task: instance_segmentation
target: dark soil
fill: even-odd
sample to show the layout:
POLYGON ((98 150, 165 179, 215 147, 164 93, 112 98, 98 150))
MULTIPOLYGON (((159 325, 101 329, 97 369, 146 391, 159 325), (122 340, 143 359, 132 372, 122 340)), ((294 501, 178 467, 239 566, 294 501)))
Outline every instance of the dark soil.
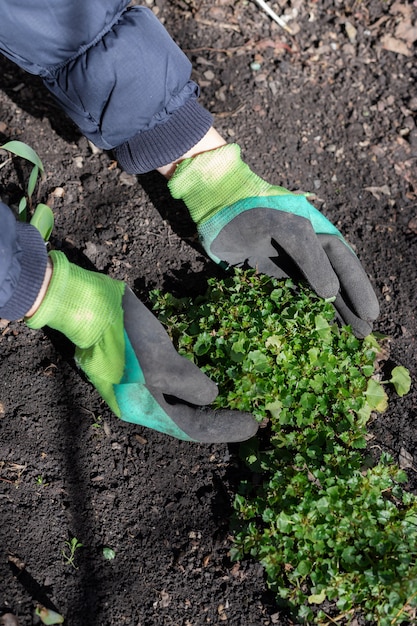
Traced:
MULTIPOLYGON (((117 420, 73 366, 69 347, 53 333, 29 330, 23 323, 4 323, 0 331, 0 487, 1 509, 0 562, 0 606, 9 607, 19 618, 20 626, 37 623, 32 612, 37 601, 57 608, 68 626, 198 626, 223 623, 239 626, 255 626, 290 623, 266 588, 262 568, 254 562, 230 563, 230 504, 242 474, 234 446, 187 444, 117 420), (84 545, 76 553, 74 567, 62 558, 66 540, 74 536, 84 545), (103 546, 114 549, 114 560, 104 560, 103 546)), ((230 140, 238 141, 249 164, 270 182, 317 193, 316 205, 340 228, 361 257, 379 296, 382 312, 375 329, 390 337, 388 362, 405 365, 416 379, 416 323, 417 159, 415 29, 417 9, 414 2, 280 0, 271 4, 281 16, 291 16, 292 36, 273 22, 254 3, 199 0, 150 0, 150 4, 194 63, 195 76, 202 86, 202 102, 216 114, 216 127, 230 140)), ((36 78, 26 75, 4 59, 0 61, 0 142, 18 138, 37 149, 49 174, 42 190, 43 201, 55 190, 53 246, 64 250, 72 260, 127 281, 146 302, 148 289, 157 287, 185 295, 204 288, 206 277, 218 271, 199 251, 193 227, 181 205, 171 200, 163 179, 156 173, 138 178, 124 174, 108 153, 97 153, 62 114, 36 78)), ((396 459, 414 454, 414 467, 409 469, 410 489, 416 491, 417 393, 415 384, 406 398, 391 397, 388 411, 373 423, 372 450, 389 450, 396 459)), ((3 200, 15 205, 23 188, 22 175, 15 164, 0 169, 0 194, 3 200)))

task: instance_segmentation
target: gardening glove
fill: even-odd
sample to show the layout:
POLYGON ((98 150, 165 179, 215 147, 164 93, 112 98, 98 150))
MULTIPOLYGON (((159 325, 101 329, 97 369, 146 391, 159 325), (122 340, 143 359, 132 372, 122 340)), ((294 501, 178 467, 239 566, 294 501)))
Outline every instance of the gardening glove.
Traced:
POLYGON ((31 329, 48 326, 61 332, 76 345, 75 360, 115 414, 123 420, 139 424, 184 440, 211 443, 241 441, 252 437, 258 429, 252 414, 226 410, 220 411, 200 407, 212 402, 217 395, 217 386, 190 361, 177 353, 161 324, 124 283, 98 273, 85 270, 69 262, 63 253, 53 250, 50 255, 53 265, 53 274, 45 296, 38 310, 26 322, 31 329))
POLYGON ((282 187, 271 185, 256 175, 241 159, 239 145, 230 144, 181 161, 168 184, 172 197, 183 200, 197 226, 201 243, 211 259, 225 267, 246 265, 268 275, 279 278, 301 273, 319 296, 332 301, 343 323, 350 324, 357 337, 364 337, 371 332, 373 322, 379 314, 379 305, 372 287, 357 257, 336 228, 300 194, 295 194, 282 187))

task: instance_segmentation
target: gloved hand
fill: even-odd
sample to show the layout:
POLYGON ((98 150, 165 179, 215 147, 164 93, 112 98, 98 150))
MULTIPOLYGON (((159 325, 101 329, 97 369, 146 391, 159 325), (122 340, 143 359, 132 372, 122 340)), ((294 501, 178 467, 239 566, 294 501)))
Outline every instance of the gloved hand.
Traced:
POLYGON ((292 193, 284 188, 271 185, 256 175, 241 159, 239 145, 230 144, 180 162, 167 185, 174 198, 183 200, 197 226, 201 243, 212 260, 226 266, 240 266, 245 264, 265 274, 279 278, 301 273, 320 297, 334 300, 334 305, 343 322, 351 325, 356 336, 363 337, 371 332, 373 322, 379 314, 379 305, 372 287, 360 262, 339 231, 301 195, 292 193))
POLYGON ((35 314, 25 321, 30 328, 48 326, 61 332, 76 345, 75 357, 78 364, 116 415, 126 421, 140 424, 183 440, 211 443, 242 441, 253 436, 257 430, 257 423, 251 414, 225 410, 218 411, 200 406, 210 404, 217 395, 217 386, 190 361, 178 354, 161 324, 125 284, 98 273, 87 271, 69 262, 63 253, 52 250, 50 257, 53 263, 53 274, 44 299, 35 314))

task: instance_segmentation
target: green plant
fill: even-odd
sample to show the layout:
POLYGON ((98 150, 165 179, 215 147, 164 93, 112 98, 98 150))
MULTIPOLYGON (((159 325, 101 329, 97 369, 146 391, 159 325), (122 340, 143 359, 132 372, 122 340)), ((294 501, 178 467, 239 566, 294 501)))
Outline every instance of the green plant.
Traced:
MULTIPOLYGON (((249 555, 263 563, 269 586, 302 623, 349 623, 356 615, 383 626, 410 621, 416 615, 417 545, 417 497, 403 489, 407 477, 386 453, 376 462, 366 452, 368 434, 367 425, 373 411, 384 411, 387 405, 387 394, 376 376, 378 345, 373 335, 360 342, 349 330, 335 326, 333 307, 302 287, 296 288, 290 280, 280 282, 249 272, 237 271, 235 275, 220 281, 210 280, 207 294, 194 300, 153 293, 154 306, 180 352, 197 363, 219 386, 218 406, 251 411, 267 425, 260 435, 242 446, 242 453, 249 467, 261 476, 243 481, 235 498, 234 543, 231 553, 234 560, 249 555)), ((408 391, 410 380, 406 368, 394 368, 390 382, 402 395, 408 391)))
POLYGON ((65 546, 62 551, 62 555, 66 564, 76 568, 75 562, 75 558, 77 550, 83 547, 83 545, 75 536, 65 542, 65 546))
MULTIPOLYGON (((0 149, 6 150, 13 155, 21 158, 27 161, 33 165, 29 178, 27 186, 26 194, 20 199, 18 207, 18 216, 20 221, 27 221, 28 207, 33 213, 30 222, 34 226, 39 230, 45 241, 48 241, 53 228, 54 222, 53 213, 48 205, 38 202, 34 208, 32 198, 38 181, 40 183, 45 179, 45 173, 43 164, 37 153, 28 145, 19 141, 10 141, 5 144, 0 146, 0 149)), ((38 195, 40 186, 39 184, 38 195)))
POLYGON ((36 484, 40 487, 47 487, 49 484, 42 475, 38 475, 35 480, 36 484))
POLYGON ((47 608, 41 605, 37 605, 35 609, 35 614, 40 618, 41 622, 47 626, 52 626, 64 623, 64 617, 55 611, 51 609, 47 609, 47 608))
POLYGON ((104 548, 103 546, 102 552, 103 558, 106 560, 112 560, 115 558, 116 554, 115 550, 112 549, 112 548, 105 546, 104 548))
POLYGON ((101 415, 97 415, 99 416, 95 417, 95 420, 92 425, 92 428, 97 429, 101 429, 103 426, 102 417, 101 415))

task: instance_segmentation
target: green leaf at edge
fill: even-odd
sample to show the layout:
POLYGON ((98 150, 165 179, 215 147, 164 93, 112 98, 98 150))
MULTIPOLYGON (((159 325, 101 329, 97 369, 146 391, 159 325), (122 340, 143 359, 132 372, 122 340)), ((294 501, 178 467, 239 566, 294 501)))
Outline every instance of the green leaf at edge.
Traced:
POLYGON ((29 198, 30 199, 34 191, 38 177, 39 173, 39 167, 36 165, 34 165, 29 178, 27 190, 27 194, 29 198))
POLYGON ((27 212, 27 202, 26 197, 22 197, 19 202, 18 209, 18 217, 19 221, 26 222, 27 212))
POLYGON ((102 553, 105 560, 112 560, 115 558, 116 554, 115 552, 112 548, 108 547, 103 547, 102 553))
POLYGON ((19 157, 23 158, 37 166, 42 174, 44 174, 44 167, 42 162, 40 158, 36 152, 28 145, 23 142, 12 140, 0 146, 0 148, 6 150, 19 157))
POLYGON ((409 370, 403 366, 396 366, 392 371, 391 378, 389 382, 393 384, 398 395, 401 397, 405 395, 410 391, 411 385, 411 378, 409 370))
POLYGON ((387 409, 388 403, 388 399, 386 394, 381 384, 376 380, 371 378, 368 382, 366 393, 367 400, 372 409, 382 413, 387 409))
POLYGON ((52 211, 50 207, 42 203, 39 203, 36 208, 34 213, 30 221, 31 225, 35 226, 38 230, 42 236, 45 242, 48 241, 54 226, 54 216, 52 211))
POLYGON ((52 610, 39 605, 35 610, 36 615, 41 619, 42 623, 48 626, 52 626, 64 623, 64 617, 58 613, 52 610))
POLYGON ((321 593, 317 594, 311 594, 308 598, 308 602, 311 604, 322 604, 326 599, 326 591, 322 589, 321 593))

